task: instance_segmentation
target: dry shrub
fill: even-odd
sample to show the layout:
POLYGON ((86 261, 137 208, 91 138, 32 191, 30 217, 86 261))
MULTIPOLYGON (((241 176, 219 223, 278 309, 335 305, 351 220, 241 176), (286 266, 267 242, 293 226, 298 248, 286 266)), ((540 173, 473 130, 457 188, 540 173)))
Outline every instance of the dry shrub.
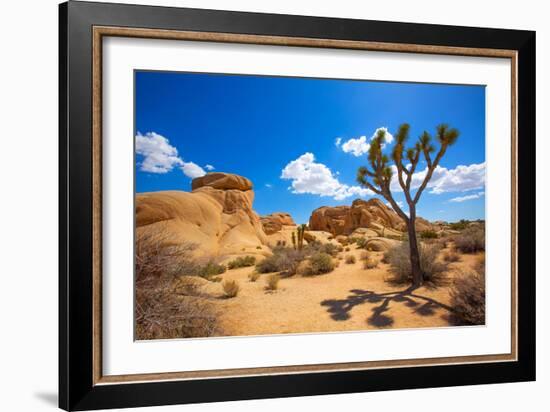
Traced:
POLYGON ((278 285, 280 280, 280 276, 276 274, 271 274, 267 279, 266 290, 270 291, 274 291, 278 289, 278 285))
POLYGON ((459 324, 472 325, 481 325, 485 324, 485 271, 483 262, 483 266, 476 265, 475 270, 463 271, 455 278, 450 292, 451 298, 451 307, 453 308, 454 314, 459 324))
POLYGON ((216 313, 208 300, 201 296, 195 285, 191 284, 182 285, 176 276, 196 274, 199 266, 193 258, 192 253, 197 246, 191 243, 177 243, 160 225, 156 230, 138 231, 136 238, 135 257, 136 290, 135 295, 135 305, 136 339, 161 339, 195 337, 206 337, 220 334, 216 313))
POLYGON ((460 256, 456 251, 452 250, 450 251, 448 251, 443 254, 442 257, 444 261, 449 263, 456 262, 460 261, 460 256))
POLYGON ((251 272, 248 276, 249 281, 252 282, 256 282, 258 279, 260 275, 258 272, 254 271, 255 272, 251 272))
POLYGON ((227 280, 222 283, 222 287, 224 292, 225 297, 230 298, 236 297, 238 295, 240 288, 238 282, 235 280, 227 280))
POLYGON ((197 275, 206 279, 211 280, 212 278, 225 272, 228 269, 223 265, 218 263, 213 259, 209 258, 203 265, 198 265, 196 271, 190 274, 197 275))
POLYGON ((328 273, 334 270, 335 264, 329 254, 321 252, 317 252, 310 256, 306 264, 303 268, 301 274, 305 276, 312 276, 321 274, 328 273))
POLYGON ((345 259, 345 263, 348 264, 352 264, 356 263, 356 257, 353 255, 347 255, 345 259))
POLYGON ((371 252, 364 250, 366 251, 362 251, 360 255, 360 259, 364 261, 369 259, 371 255, 371 252))
POLYGON ((350 247, 346 247, 345 250, 347 252, 351 251, 350 250, 350 247))
POLYGON ((485 250, 485 231, 483 227, 479 226, 472 226, 474 227, 469 227, 463 231, 460 235, 455 235, 454 240, 455 248, 460 251, 464 253, 474 253, 485 250))
POLYGON ((368 258, 364 260, 363 268, 368 270, 373 269, 378 267, 378 262, 376 259, 370 258, 368 258))
POLYGON ((356 242, 357 248, 364 249, 366 248, 368 241, 368 239, 363 237, 361 238, 357 238, 356 242))
POLYGON ((256 270, 260 273, 264 273, 281 272, 288 276, 295 274, 299 263, 305 259, 305 252, 291 248, 281 247, 276 247, 273 251, 273 255, 267 257, 256 265, 256 270))
POLYGON ((435 231, 431 230, 428 230, 420 232, 420 238, 424 240, 432 239, 436 239, 438 238, 438 234, 435 231))
POLYGON ((253 256, 246 256, 242 257, 238 257, 232 261, 228 263, 227 268, 231 269, 254 266, 256 262, 256 258, 253 256))
MULTIPOLYGON (((423 275, 424 282, 430 283, 434 285, 440 284, 444 282, 446 278, 446 272, 448 268, 448 263, 437 260, 438 255, 442 247, 437 244, 419 244, 420 264, 423 275)), ((401 284, 412 282, 410 255, 410 248, 408 242, 404 242, 399 245, 387 251, 384 257, 390 265, 390 269, 393 276, 389 277, 390 282, 401 284)))

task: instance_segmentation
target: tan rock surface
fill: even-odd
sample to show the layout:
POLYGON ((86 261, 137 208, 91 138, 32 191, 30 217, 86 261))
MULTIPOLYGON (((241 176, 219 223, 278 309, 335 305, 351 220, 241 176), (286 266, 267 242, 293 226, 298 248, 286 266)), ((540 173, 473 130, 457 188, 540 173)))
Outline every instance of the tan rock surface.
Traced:
POLYGON ((268 236, 279 231, 285 226, 295 226, 295 223, 290 214, 282 212, 276 212, 271 214, 260 218, 264 231, 268 236))

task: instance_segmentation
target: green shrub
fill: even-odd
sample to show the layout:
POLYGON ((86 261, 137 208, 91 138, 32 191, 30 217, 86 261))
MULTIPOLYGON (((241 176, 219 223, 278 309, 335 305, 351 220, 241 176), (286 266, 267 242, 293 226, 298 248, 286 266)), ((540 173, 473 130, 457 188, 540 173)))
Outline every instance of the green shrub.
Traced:
POLYGON ((449 224, 449 228, 452 230, 456 230, 460 231, 465 229, 468 227, 469 223, 469 221, 462 219, 460 221, 451 223, 449 224))
POLYGON ((420 238, 423 239, 436 239, 438 238, 438 234, 435 231, 431 230, 425 230, 427 231, 422 231, 420 234, 420 238))
POLYGON ((353 255, 347 255, 345 259, 345 263, 348 264, 352 264, 356 263, 356 257, 353 255))
POLYGON ((328 254, 323 252, 317 252, 310 256, 307 264, 303 269, 302 274, 305 276, 310 276, 322 274, 331 272, 335 267, 332 257, 328 254))
POLYGON ((224 273, 227 269, 225 265, 219 264, 211 260, 204 265, 197 267, 196 275, 200 276, 204 278, 209 279, 214 276, 224 273))
POLYGON ((463 231, 460 235, 455 235, 454 240, 455 248, 460 251, 464 253, 474 253, 485 250, 485 232, 484 228, 480 227, 469 227, 463 231))
POLYGON ((243 257, 239 257, 232 261, 228 263, 228 269, 232 269, 244 267, 254 266, 256 262, 256 258, 253 256, 245 256, 243 257))
POLYGON ((266 290, 273 291, 277 290, 278 289, 278 285, 280 280, 280 276, 276 274, 271 274, 267 279, 266 290))
POLYGON ((234 280, 227 280, 222 283, 224 294, 227 298, 231 298, 236 297, 240 289, 239 284, 234 280))
MULTIPOLYGON (((448 267, 447 263, 436 260, 441 249, 440 245, 436 244, 427 245, 425 244, 419 244, 420 264, 423 274, 423 278, 425 282, 435 285, 443 282, 446 278, 446 271, 448 267)), ((399 245, 387 251, 383 258, 390 264, 390 269, 392 273, 391 282, 400 283, 408 283, 412 281, 410 254, 410 248, 408 242, 404 242, 399 245)))

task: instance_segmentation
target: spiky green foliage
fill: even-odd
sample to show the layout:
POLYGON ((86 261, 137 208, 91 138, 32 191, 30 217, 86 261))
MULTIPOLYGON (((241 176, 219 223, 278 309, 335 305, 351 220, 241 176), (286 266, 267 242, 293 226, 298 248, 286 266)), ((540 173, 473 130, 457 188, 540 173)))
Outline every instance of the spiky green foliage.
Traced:
POLYGON ((291 239, 294 251, 295 249, 296 251, 297 245, 296 240, 296 236, 295 232, 292 232, 291 235, 291 239))

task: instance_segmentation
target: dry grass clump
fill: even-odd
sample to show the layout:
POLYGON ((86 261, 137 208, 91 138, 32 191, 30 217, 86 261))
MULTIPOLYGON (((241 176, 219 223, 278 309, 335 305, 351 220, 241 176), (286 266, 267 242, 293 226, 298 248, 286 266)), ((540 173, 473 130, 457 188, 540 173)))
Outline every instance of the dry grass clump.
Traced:
POLYGON ((348 264, 352 264, 356 263, 356 257, 353 255, 347 255, 345 258, 345 263, 348 264))
POLYGON ((222 287, 224 292, 225 297, 230 298, 236 297, 238 295, 240 288, 238 282, 234 280, 226 280, 222 283, 222 287))
POLYGON ((485 231, 483 227, 479 226, 475 226, 473 227, 469 227, 463 231, 460 235, 455 235, 454 240, 455 248, 460 251, 464 253, 474 253, 485 250, 485 231))
POLYGON ((362 249, 366 249, 368 241, 368 239, 363 237, 361 238, 357 238, 356 242, 357 248, 362 249))
POLYGON ((278 285, 280 280, 280 276, 276 274, 272 274, 267 278, 266 289, 266 290, 270 291, 274 291, 278 289, 278 285))
POLYGON ((420 232, 420 238, 424 240, 435 239, 439 238, 438 237, 438 235, 435 231, 431 230, 428 230, 420 232))
POLYGON ((371 258, 367 258, 366 260, 365 258, 363 265, 364 269, 370 270, 371 269, 377 268, 379 262, 375 259, 371 258))
POLYGON ((160 228, 156 231, 138 231, 136 240, 135 268, 136 272, 135 313, 136 339, 161 339, 195 337, 206 337, 221 334, 216 312, 208 300, 201 296, 195 284, 182 285, 177 276, 181 274, 194 274, 199 266, 193 258, 192 253, 196 246, 190 243, 177 243, 160 228))
POLYGON ((485 279, 484 258, 482 262, 478 262, 472 271, 462 271, 459 276, 455 278, 450 292, 451 298, 451 306, 459 324, 472 325, 481 325, 485 324, 485 279))
POLYGON ((456 262, 460 261, 460 256, 456 251, 452 250, 451 250, 443 253, 442 257, 444 261, 449 263, 456 262))
POLYGON ((322 252, 317 252, 312 255, 309 258, 306 265, 301 269, 301 274, 305 276, 311 276, 323 274, 328 273, 334 270, 335 264, 332 258, 329 254, 322 252))
POLYGON ((256 262, 256 258, 253 256, 246 256, 242 257, 238 257, 232 261, 231 261, 227 264, 228 269, 232 269, 246 267, 254 266, 256 262))
MULTIPOLYGON (((419 244, 420 264, 423 275, 424 282, 434 285, 442 284, 446 279, 446 272, 448 268, 448 263, 437 260, 438 255, 441 249, 440 245, 436 244, 419 244)), ((397 284, 408 283, 412 281, 410 257, 410 251, 408 241, 403 243, 387 251, 384 257, 389 264, 392 275, 389 279, 389 281, 397 284)))
POLYGON ((248 275, 249 282, 256 282, 258 279, 260 275, 258 272, 254 271, 248 275))
POLYGON ((350 247, 346 247, 345 250, 347 252, 349 252, 351 250, 350 247))

